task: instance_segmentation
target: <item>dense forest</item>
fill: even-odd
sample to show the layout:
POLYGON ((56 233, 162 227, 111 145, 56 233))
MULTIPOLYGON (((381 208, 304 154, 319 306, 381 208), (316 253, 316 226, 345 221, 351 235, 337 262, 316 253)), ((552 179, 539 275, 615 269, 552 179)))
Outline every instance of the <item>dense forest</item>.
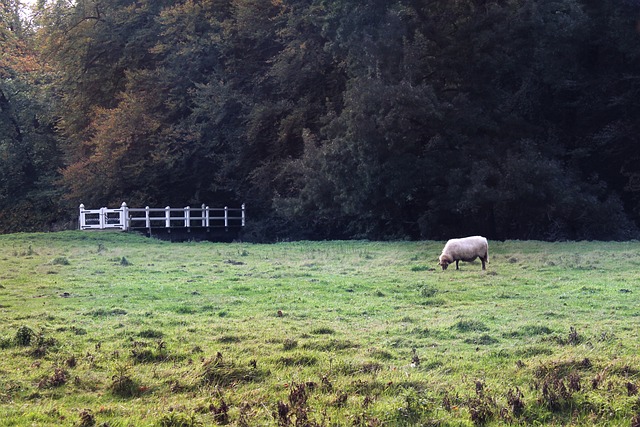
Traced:
POLYGON ((0 232, 56 229, 72 225, 80 202, 89 207, 118 206, 125 200, 130 206, 247 205, 246 239, 437 239, 479 233, 493 239, 628 239, 640 236, 640 0, 629 0, 175 0, 38 0, 28 13, 18 0, 0 0, 0 232))

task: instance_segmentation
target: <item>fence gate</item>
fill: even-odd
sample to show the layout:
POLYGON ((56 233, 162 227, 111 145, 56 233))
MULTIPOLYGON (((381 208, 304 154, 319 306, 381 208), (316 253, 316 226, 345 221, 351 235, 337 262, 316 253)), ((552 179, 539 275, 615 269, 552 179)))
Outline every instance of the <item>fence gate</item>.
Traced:
POLYGON ((80 206, 80 213, 79 224, 81 230, 97 229, 101 230, 108 229, 115 229, 126 230, 127 228, 126 213, 126 205, 116 209, 110 209, 105 207, 98 209, 89 210, 85 209, 83 203, 80 206))

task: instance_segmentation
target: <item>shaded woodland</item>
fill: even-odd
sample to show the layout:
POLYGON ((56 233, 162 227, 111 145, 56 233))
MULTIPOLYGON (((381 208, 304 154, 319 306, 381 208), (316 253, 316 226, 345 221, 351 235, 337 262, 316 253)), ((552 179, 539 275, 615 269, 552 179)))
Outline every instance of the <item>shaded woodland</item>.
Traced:
POLYGON ((125 200, 130 206, 247 205, 246 240, 309 239, 438 239, 480 233, 492 239, 582 239, 619 240, 637 238, 640 221, 640 0, 459 0, 269 0, 39 0, 28 18, 17 0, 0 0, 0 232, 56 229, 72 223, 81 202, 89 207, 118 206, 125 200))

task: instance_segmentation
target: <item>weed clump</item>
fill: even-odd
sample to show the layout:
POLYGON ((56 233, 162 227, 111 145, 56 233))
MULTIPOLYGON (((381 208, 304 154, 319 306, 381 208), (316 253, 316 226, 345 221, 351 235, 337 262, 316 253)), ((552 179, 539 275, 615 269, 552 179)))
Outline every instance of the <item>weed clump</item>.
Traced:
POLYGON ((578 345, 581 341, 582 343, 582 337, 580 337, 576 329, 572 326, 571 325, 570 330, 570 331, 567 342, 571 345, 578 345))
POLYGON ((55 348, 58 344, 58 341, 54 338, 48 337, 50 338, 45 337, 44 331, 35 335, 35 341, 32 342, 34 348, 30 352, 33 357, 44 357, 48 353, 51 348, 55 348))
POLYGON ((159 422, 159 427, 197 427, 202 426, 202 422, 199 421, 195 414, 187 414, 176 412, 170 412, 170 413, 163 415, 159 422))
POLYGON ((76 335, 81 336, 81 335, 85 335, 87 334, 87 330, 83 328, 80 328, 75 326, 71 326, 70 330, 76 335))
MULTIPOLYGON (((552 411, 559 411, 571 406, 573 402, 573 395, 582 389, 581 378, 578 370, 584 370, 592 367, 591 361, 586 358, 581 361, 573 361, 553 363, 549 366, 542 365, 534 370, 534 375, 537 379, 534 384, 534 388, 542 393, 537 402, 552 411)), ((592 387, 598 387, 592 380, 592 387)))
POLYGON ((77 425, 77 427, 91 427, 95 426, 96 423, 95 418, 91 411, 87 409, 84 409, 79 412, 80 421, 77 425))
POLYGON ((65 364, 70 368, 75 368, 77 365, 77 360, 75 356, 76 355, 72 355, 65 360, 65 364))
POLYGON ((483 425, 490 421, 494 415, 492 407, 494 403, 492 399, 486 396, 481 396, 479 397, 473 398, 468 401, 468 404, 471 421, 476 425, 483 425))
POLYGON ((140 388, 137 383, 132 377, 130 371, 130 366, 125 364, 120 364, 116 366, 114 375, 112 377, 112 382, 109 388, 112 393, 117 396, 126 398, 135 396, 140 393, 140 388))
POLYGON ((476 396, 468 400, 467 404, 472 422, 476 425, 484 425, 494 417, 494 411, 497 407, 496 400, 485 391, 485 383, 477 379, 475 382, 475 388, 476 396))
POLYGON ((396 416, 402 425, 423 425, 422 423, 429 418, 433 406, 427 398, 426 396, 413 389, 408 389, 403 396, 404 401, 402 406, 398 410, 396 416))
POLYGON ((67 381, 67 372, 61 368, 56 367, 51 375, 44 378, 40 380, 38 384, 38 388, 53 388, 58 387, 64 385, 67 381))
POLYGON ((513 415, 517 417, 521 416, 524 411, 525 406, 524 399, 524 395, 517 386, 515 390, 509 389, 507 395, 507 401, 512 411, 513 415))
POLYGON ((437 289, 431 286, 426 286, 426 285, 420 287, 420 296, 424 298, 430 298, 434 296, 438 293, 437 289))
POLYGON ((15 334, 14 341, 16 345, 21 346, 29 346, 36 334, 32 329, 24 325, 19 327, 15 334))
POLYGON ((219 405, 211 404, 210 406, 210 410, 213 414, 213 417, 217 424, 224 425, 229 424, 230 421, 229 416, 229 407, 224 399, 220 399, 219 405))
POLYGON ((10 338, 0 337, 0 349, 7 349, 11 347, 15 341, 10 338))
POLYGON ((276 410, 272 414, 272 415, 280 427, 298 426, 311 427, 320 427, 320 425, 314 421, 309 419, 309 414, 311 410, 308 405, 308 399, 310 395, 311 388, 307 387, 305 383, 299 384, 292 384, 288 398, 288 402, 278 401, 276 410))
POLYGON ((166 348, 166 343, 160 339, 156 344, 156 348, 148 348, 148 344, 143 342, 135 341, 131 352, 131 356, 134 361, 138 363, 151 363, 164 361, 169 359, 169 357, 166 348))

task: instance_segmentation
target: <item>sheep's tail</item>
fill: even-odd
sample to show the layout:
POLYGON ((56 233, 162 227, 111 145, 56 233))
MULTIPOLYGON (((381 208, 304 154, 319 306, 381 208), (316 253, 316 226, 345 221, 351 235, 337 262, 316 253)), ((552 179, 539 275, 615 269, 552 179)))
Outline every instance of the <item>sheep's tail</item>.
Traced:
POLYGON ((486 262, 489 263, 489 247, 488 242, 487 240, 486 247, 486 262))

